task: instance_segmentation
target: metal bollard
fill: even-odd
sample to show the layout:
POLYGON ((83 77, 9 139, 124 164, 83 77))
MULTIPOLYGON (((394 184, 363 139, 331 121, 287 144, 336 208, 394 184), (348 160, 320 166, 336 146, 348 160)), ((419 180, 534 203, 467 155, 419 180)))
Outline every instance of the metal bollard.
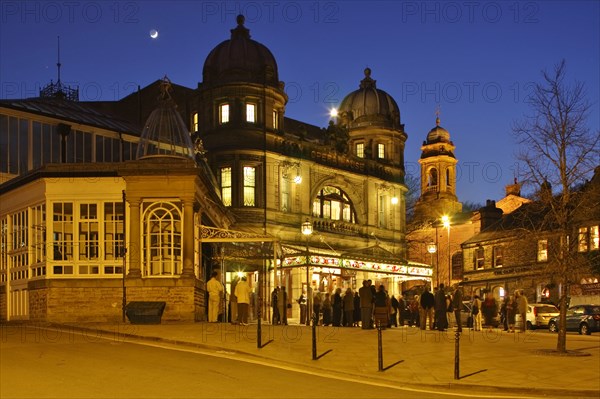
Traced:
POLYGON ((378 371, 383 371, 383 360, 382 339, 382 334, 381 321, 378 321, 377 325, 378 335, 378 371))
POLYGON ((312 321, 313 321, 312 326, 312 360, 317 360, 317 336, 316 329, 318 321, 318 316, 314 313, 313 312, 312 321))
POLYGON ((455 336, 455 349, 454 370, 454 379, 456 380, 460 379, 459 364, 459 349, 460 337, 461 333, 458 331, 456 331, 455 336))
POLYGON ((262 348, 262 344, 261 340, 262 336, 261 321, 262 314, 261 310, 262 302, 260 298, 259 298, 258 302, 257 317, 257 348, 260 349, 262 348))

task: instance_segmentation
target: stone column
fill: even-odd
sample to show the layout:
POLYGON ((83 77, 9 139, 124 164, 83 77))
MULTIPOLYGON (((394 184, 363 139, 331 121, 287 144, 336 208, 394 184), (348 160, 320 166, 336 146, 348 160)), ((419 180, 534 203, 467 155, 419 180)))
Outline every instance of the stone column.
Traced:
POLYGON ((194 202, 193 198, 185 198, 183 202, 183 265, 181 277, 190 278, 194 278, 194 202))
POLYGON ((128 248, 127 253, 129 257, 129 267, 128 278, 141 278, 141 253, 142 249, 141 244, 140 221, 140 212, 141 198, 128 198, 129 205, 130 209, 129 226, 128 248))

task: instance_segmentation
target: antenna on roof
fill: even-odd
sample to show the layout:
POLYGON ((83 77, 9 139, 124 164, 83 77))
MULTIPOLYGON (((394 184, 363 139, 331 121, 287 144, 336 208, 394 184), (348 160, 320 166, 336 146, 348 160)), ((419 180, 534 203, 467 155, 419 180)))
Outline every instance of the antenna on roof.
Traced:
POLYGON ((60 83, 60 70, 61 66, 60 59, 60 36, 57 36, 57 75, 58 73, 57 83, 61 84, 60 83))
POLYGON ((60 61, 60 36, 57 36, 57 64, 56 62, 57 70, 57 78, 58 78, 56 83, 51 82, 40 90, 40 97, 45 98, 55 98, 67 100, 72 101, 79 101, 79 92, 78 88, 72 88, 68 86, 62 84, 61 79, 61 67, 62 65, 60 61))

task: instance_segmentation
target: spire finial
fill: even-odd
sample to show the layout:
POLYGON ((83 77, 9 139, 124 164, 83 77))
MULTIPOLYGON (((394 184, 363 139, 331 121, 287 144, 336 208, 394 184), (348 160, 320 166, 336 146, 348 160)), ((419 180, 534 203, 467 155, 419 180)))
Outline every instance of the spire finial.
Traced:
POLYGON ((376 80, 375 80, 371 78, 371 70, 368 66, 364 70, 365 79, 361 80, 359 87, 363 89, 370 88, 376 88, 376 80))
POLYGON ((57 71, 58 77, 57 82, 59 85, 61 81, 60 76, 61 63, 60 62, 60 36, 57 36, 57 44, 58 42, 57 49, 57 71))
POLYGON ((437 104, 435 113, 436 115, 436 126, 439 126, 440 124, 440 117, 439 119, 440 113, 440 106, 441 105, 437 104))

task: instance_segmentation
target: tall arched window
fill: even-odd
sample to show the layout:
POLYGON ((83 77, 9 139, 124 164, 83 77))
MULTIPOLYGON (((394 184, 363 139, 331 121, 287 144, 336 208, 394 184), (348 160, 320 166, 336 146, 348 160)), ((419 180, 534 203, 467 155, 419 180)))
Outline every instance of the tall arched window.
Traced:
POLYGON ((340 220, 351 223, 356 223, 356 213, 353 205, 347 194, 338 188, 330 186, 325 186, 319 192, 317 196, 313 201, 313 209, 312 213, 314 217, 336 220, 340 220))
POLYGON ((447 187, 451 187, 452 185, 451 176, 451 172, 450 168, 447 168, 446 171, 446 183, 447 187))
POLYGON ((428 177, 427 184, 428 187, 436 187, 438 184, 438 172, 436 168, 431 168, 428 173, 428 177))
POLYGON ((143 266, 142 268, 144 276, 172 276, 181 274, 182 270, 182 214, 180 206, 170 202, 158 202, 146 204, 143 215, 143 245, 142 258, 143 266))

